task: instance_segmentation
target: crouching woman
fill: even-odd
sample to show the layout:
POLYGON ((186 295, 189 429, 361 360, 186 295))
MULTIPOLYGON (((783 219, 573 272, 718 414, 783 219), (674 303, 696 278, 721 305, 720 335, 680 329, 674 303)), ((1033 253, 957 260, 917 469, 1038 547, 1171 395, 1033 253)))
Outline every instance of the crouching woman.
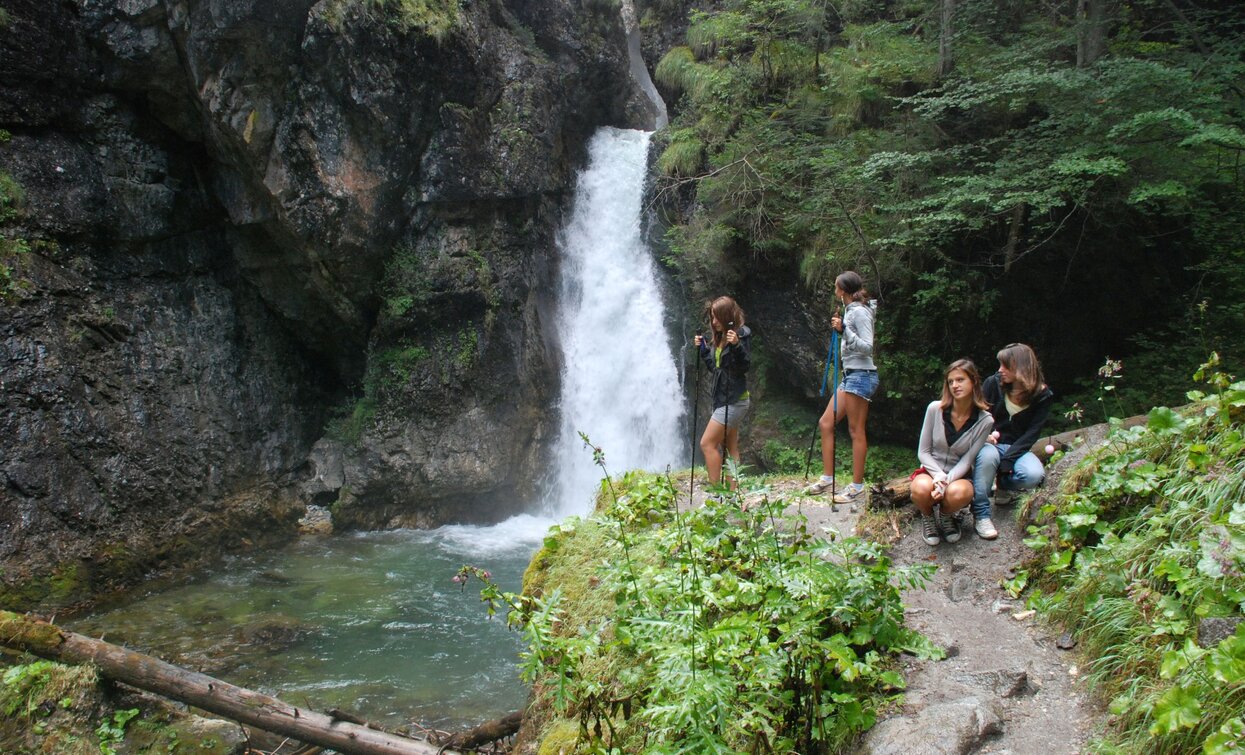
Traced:
POLYGON ((974 460, 993 428, 994 419, 983 396, 979 372, 971 360, 961 359, 952 363, 946 370, 940 399, 930 403, 926 411, 918 447, 918 456, 921 466, 911 477, 911 499, 921 513, 922 537, 928 545, 935 546, 941 542, 956 543, 961 537, 962 511, 972 502, 974 491, 971 475, 974 460))

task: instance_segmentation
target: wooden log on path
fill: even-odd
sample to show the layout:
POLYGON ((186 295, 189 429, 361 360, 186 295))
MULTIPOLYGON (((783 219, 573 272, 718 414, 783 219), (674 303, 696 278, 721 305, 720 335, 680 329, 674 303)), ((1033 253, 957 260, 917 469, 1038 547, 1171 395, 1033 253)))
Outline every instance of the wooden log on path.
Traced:
POLYGON ((0 644, 48 659, 73 664, 93 662, 105 677, 182 702, 223 717, 264 730, 352 755, 435 755, 449 752, 426 742, 341 720, 308 708, 299 708, 273 697, 227 683, 106 642, 67 631, 49 623, 7 611, 0 611, 0 644))

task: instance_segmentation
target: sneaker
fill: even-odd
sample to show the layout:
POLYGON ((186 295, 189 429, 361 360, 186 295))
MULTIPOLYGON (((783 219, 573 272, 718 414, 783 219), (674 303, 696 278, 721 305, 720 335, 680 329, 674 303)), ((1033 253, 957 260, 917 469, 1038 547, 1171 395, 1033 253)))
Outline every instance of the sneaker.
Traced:
POLYGON ((980 538, 987 540, 995 540, 998 536, 998 532, 993 524, 991 519, 987 517, 975 518, 974 524, 976 533, 980 538))
POLYGON ((804 489, 804 493, 807 495, 820 495, 832 489, 833 485, 833 481, 831 480, 820 479, 804 489))
POLYGON ((853 504, 863 501, 865 497, 865 491, 863 485, 859 487, 849 484, 834 496, 833 502, 843 504, 853 504))
POLYGON ((963 514, 961 510, 950 516, 941 516, 939 519, 940 527, 942 531, 943 539, 948 543, 957 543, 961 537, 962 518, 963 514))
POLYGON ((1003 489, 996 489, 994 497, 994 506, 1011 506, 1015 504, 1020 495, 1019 491, 1003 489))
POLYGON ((941 541, 941 535, 938 527, 936 518, 933 516, 922 515, 921 518, 923 539, 929 546, 937 546, 941 541))

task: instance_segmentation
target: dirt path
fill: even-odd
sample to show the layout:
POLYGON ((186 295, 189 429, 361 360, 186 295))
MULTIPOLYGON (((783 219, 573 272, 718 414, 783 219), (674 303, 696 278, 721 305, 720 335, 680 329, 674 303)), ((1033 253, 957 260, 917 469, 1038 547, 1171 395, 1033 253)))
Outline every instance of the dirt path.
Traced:
MULTIPOLYGON (((864 740, 861 753, 1009 753, 1017 755, 1061 755, 1080 752, 1102 714, 1078 676, 1076 653, 1056 648, 1056 637, 999 586, 1030 553, 1022 541, 1025 529, 1015 521, 1014 511, 1006 507, 994 515, 1000 538, 992 542, 977 538, 970 524, 959 543, 928 547, 905 515, 890 553, 896 564, 933 563, 939 568, 926 588, 905 593, 907 623, 947 650, 947 658, 939 661, 904 660, 908 688, 903 706, 879 722, 864 740)), ((843 504, 833 511, 826 496, 798 498, 798 505, 814 527, 829 527, 854 535, 859 515, 843 504)), ((773 494, 797 495, 804 482, 787 479, 770 484, 773 494)), ((1052 470, 1047 489, 1067 464, 1052 470)))

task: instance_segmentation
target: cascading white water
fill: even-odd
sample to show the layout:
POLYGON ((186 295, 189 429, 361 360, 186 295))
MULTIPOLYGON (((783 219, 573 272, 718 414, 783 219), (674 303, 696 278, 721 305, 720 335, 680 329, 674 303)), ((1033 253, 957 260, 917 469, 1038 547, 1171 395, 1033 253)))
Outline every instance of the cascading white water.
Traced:
POLYGON ((665 314, 651 254, 642 240, 640 219, 649 132, 603 128, 594 135, 589 146, 589 163, 578 178, 572 216, 559 237, 563 268, 557 322, 564 358, 560 433, 556 453, 551 508, 560 515, 586 512, 603 475, 577 433, 582 432, 604 451, 607 468, 613 476, 629 469, 659 470, 679 464, 681 419, 684 411, 677 370, 664 325, 665 314))

